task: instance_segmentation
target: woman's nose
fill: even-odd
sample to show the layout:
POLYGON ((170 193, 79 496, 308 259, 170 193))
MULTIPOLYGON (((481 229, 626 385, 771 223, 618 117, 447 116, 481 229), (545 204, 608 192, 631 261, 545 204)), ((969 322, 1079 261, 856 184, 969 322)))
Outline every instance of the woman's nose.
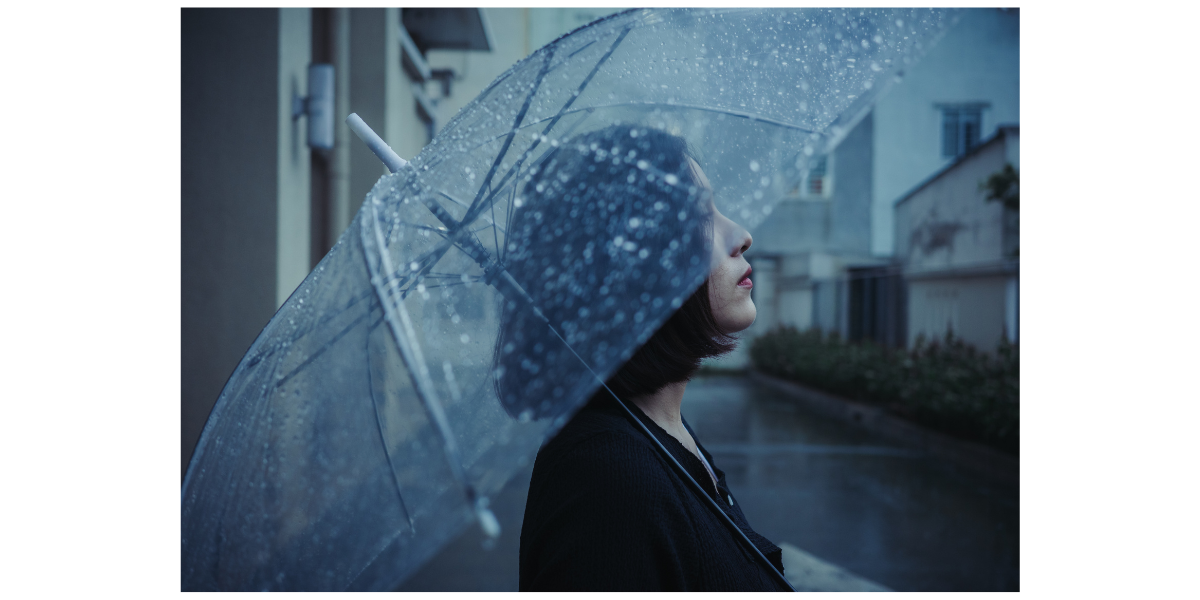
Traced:
POLYGON ((733 239, 736 240, 731 255, 735 257, 739 256, 749 249, 753 242, 752 237, 747 230, 738 225, 733 239))

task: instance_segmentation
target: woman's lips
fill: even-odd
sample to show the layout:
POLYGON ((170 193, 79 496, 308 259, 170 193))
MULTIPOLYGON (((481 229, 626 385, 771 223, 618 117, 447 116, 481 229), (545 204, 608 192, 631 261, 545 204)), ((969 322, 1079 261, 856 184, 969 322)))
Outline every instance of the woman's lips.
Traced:
POLYGON ((749 289, 753 287, 753 282, 749 278, 752 272, 752 267, 747 269, 747 270, 741 279, 737 282, 737 287, 749 289))

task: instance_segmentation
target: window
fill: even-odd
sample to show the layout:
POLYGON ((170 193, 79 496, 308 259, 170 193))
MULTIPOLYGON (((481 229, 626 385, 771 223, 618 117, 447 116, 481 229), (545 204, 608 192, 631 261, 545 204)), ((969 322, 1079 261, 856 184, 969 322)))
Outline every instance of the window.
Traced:
POLYGON ((805 195, 810 196, 828 196, 828 155, 817 157, 810 166, 810 170, 806 179, 805 195))
POLYGON ((939 105, 942 115, 942 157, 956 157, 966 153, 976 146, 980 141, 982 128, 982 112, 987 107, 986 103, 968 104, 939 105))
MULTIPOLYGON (((830 155, 821 155, 808 160, 808 167, 807 174, 802 178, 795 179, 786 195, 787 197, 811 200, 821 200, 829 198, 832 192, 832 159, 830 155)), ((797 160, 797 166, 803 163, 803 159, 797 160)))

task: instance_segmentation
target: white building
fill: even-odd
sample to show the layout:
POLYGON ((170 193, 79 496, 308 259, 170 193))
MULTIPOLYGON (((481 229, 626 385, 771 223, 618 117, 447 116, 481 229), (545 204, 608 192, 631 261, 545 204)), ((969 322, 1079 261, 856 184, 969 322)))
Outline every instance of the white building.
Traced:
POLYGON ((908 291, 905 310, 907 326, 906 341, 910 348, 919 336, 937 340, 948 332, 981 349, 993 349, 1003 336, 1012 341, 1019 341, 1019 263, 1018 254, 1019 224, 1016 211, 1003 206, 999 201, 987 201, 987 193, 979 184, 1009 164, 1019 171, 1019 128, 1002 126, 997 134, 915 188, 897 203, 895 210, 897 258, 908 291))
MULTIPOLYGON (((955 25, 879 99, 872 110, 827 156, 814 158, 812 174, 784 197, 769 221, 754 231, 754 245, 746 255, 754 267, 754 298, 760 314, 754 326, 742 335, 749 340, 780 325, 823 328, 853 339, 870 338, 897 346, 906 344, 905 287, 895 262, 893 210, 897 201, 996 132, 999 124, 1019 124, 1019 9, 963 9, 955 25)), ((745 347, 714 366, 743 367, 749 362, 745 347)), ((972 311, 969 301, 960 309, 972 311)))

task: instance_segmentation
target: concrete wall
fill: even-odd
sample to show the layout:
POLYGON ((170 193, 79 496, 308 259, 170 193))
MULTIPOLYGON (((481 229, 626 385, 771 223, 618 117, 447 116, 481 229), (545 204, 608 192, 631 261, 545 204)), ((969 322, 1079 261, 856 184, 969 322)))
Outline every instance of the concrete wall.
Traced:
MULTIPOLYGON (((182 11, 182 307, 182 458, 184 470, 209 412, 240 359, 272 315, 310 271, 311 155, 306 143, 306 121, 291 118, 292 96, 307 93, 307 66, 311 62, 312 28, 311 9, 186 9, 182 11)), ((357 112, 404 156, 414 156, 428 142, 426 129, 417 116, 411 86, 399 67, 399 10, 393 9, 337 9, 338 116, 357 112)), ((329 221, 340 235, 372 186, 387 171, 379 160, 340 125, 337 134, 339 188, 329 221)))
POLYGON ((427 92, 437 99, 438 124, 444 125, 500 75, 517 62, 558 37, 603 16, 624 10, 619 8, 482 8, 482 14, 489 33, 492 50, 488 52, 453 50, 431 50, 426 58, 431 68, 452 68, 459 77, 453 81, 451 97, 442 97, 435 84, 427 85, 427 92))
POLYGON ((907 305, 907 344, 911 347, 919 336, 939 338, 949 331, 981 349, 993 349, 1004 334, 1013 342, 1018 340, 1019 301, 1017 260, 1006 253, 1005 232, 1014 222, 999 202, 986 202, 986 192, 979 190, 979 184, 1010 161, 1019 161, 1019 135, 1015 129, 1005 129, 1003 133, 931 180, 895 206, 897 257, 901 261, 908 286, 907 305))
POLYGON ((307 124, 306 119, 292 119, 293 97, 307 95, 307 68, 311 60, 311 9, 284 8, 279 10, 279 31, 277 89, 277 117, 278 123, 277 164, 276 257, 275 306, 280 307, 308 274, 311 266, 310 243, 311 229, 310 224, 310 151, 306 142, 307 124))
POLYGON ((530 12, 544 9, 516 8, 483 8, 482 13, 486 28, 488 29, 492 48, 491 52, 455 50, 431 50, 426 58, 431 68, 452 68, 459 78, 452 82, 451 96, 443 98, 433 85, 428 88, 431 95, 438 97, 437 103, 438 123, 447 124, 463 107, 476 97, 501 74, 536 48, 531 48, 528 36, 530 12))
POLYGON ((771 216, 753 231, 754 243, 747 256, 782 255, 793 255, 812 252, 830 252, 849 255, 868 256, 871 249, 871 190, 873 155, 873 118, 869 114, 857 124, 832 153, 829 168, 832 178, 832 192, 825 198, 786 197, 776 206, 771 216))
POLYGON ((928 339, 941 339, 947 331, 980 349, 991 350, 1006 333, 1007 290, 1011 277, 1002 275, 979 277, 955 277, 908 281, 908 347, 913 347, 918 336, 924 335, 928 339))
MULTIPOLYGON (((183 468, 187 464, 201 429, 227 378, 292 286, 294 256, 289 255, 298 244, 295 233, 278 234, 280 224, 304 221, 295 212, 297 197, 307 206, 307 153, 296 149, 297 132, 290 120, 290 95, 293 83, 303 90, 305 58, 286 55, 306 33, 304 15, 276 9, 231 10, 217 9, 183 9, 181 13, 181 367, 181 435, 183 468), (289 97, 287 116, 280 114, 285 96, 289 97)), ((306 258, 307 245, 298 250, 306 258)))
POLYGON ((825 250, 851 256, 865 256, 871 254, 871 224, 872 188, 874 165, 874 116, 868 113, 834 150, 832 200, 830 204, 830 217, 829 237, 825 250))
MULTIPOLYGON (((388 10, 382 7, 350 10, 350 41, 349 106, 346 114, 356 113, 403 157, 411 158, 411 144, 402 144, 396 137, 397 127, 393 126, 390 137, 387 123, 389 82, 387 49, 385 45, 388 40, 388 10)), ((364 198, 380 177, 387 173, 386 168, 366 146, 351 135, 349 146, 350 162, 348 176, 351 214, 357 213, 364 198)), ((399 49, 396 45, 391 53, 399 54, 399 49)), ((417 132, 410 132, 409 136, 417 136, 417 132)))
POLYGON ((988 101, 990 108, 983 111, 981 140, 991 136, 999 124, 1020 122, 1019 99, 1020 88, 1019 65, 1019 10, 963 9, 960 21, 904 77, 902 81, 881 98, 874 109, 875 177, 873 183, 874 212, 873 253, 889 256, 893 249, 892 207, 896 200, 928 176, 953 161, 941 156, 941 113, 935 105, 941 103, 988 101))
POLYGON ((941 269, 969 267, 1003 260, 1004 209, 1000 202, 986 202, 986 192, 979 189, 979 184, 992 174, 1002 169, 1008 156, 1004 139, 996 139, 966 158, 949 172, 937 178, 896 206, 896 256, 903 261, 908 272, 918 272, 941 269))

